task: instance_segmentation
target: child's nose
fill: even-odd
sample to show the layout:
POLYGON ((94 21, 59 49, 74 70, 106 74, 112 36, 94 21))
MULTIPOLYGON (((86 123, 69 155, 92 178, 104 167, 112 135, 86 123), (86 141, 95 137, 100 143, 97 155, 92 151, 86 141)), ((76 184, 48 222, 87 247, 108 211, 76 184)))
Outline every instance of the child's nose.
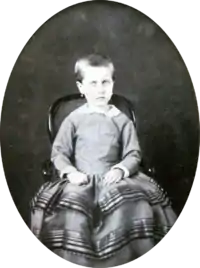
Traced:
POLYGON ((98 84, 98 93, 101 94, 105 93, 105 89, 102 84, 98 84))

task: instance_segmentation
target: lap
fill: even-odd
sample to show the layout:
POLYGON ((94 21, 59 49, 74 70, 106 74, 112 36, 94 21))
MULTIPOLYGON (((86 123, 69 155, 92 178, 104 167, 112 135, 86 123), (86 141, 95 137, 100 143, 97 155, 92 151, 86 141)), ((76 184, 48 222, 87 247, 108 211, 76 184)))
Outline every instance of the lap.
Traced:
POLYGON ((60 180, 56 182, 47 184, 41 187, 41 189, 38 193, 34 200, 34 208, 39 208, 44 210, 53 211, 58 208, 64 209, 71 208, 78 209, 83 212, 90 211, 91 216, 97 204, 102 212, 122 205, 125 206, 127 202, 145 202, 154 205, 158 204, 164 206, 168 204, 168 200, 163 194, 163 193, 152 179, 143 173, 139 172, 131 178, 126 178, 117 183, 114 183, 105 187, 100 184, 97 186, 98 190, 94 190, 96 184, 92 178, 87 185, 81 185, 81 186, 70 183, 64 180, 60 180))
POLYGON ((117 183, 114 183, 105 187, 100 187, 98 199, 98 202, 102 210, 105 210, 109 208, 118 206, 122 204, 124 205, 128 202, 131 202, 135 204, 139 202, 144 202, 152 206, 156 206, 157 205, 162 207, 166 207, 171 206, 170 200, 169 199, 164 191, 152 178, 141 172, 139 172, 130 178, 126 178, 117 183))
POLYGON ((31 211, 36 211, 40 210, 45 211, 46 215, 50 215, 55 213, 55 211, 64 210, 69 208, 85 212, 89 210, 92 215, 93 205, 93 194, 92 185, 90 184, 84 186, 80 186, 76 185, 70 183, 65 180, 58 180, 54 182, 45 183, 44 186, 43 184, 37 193, 31 201, 31 211))
POLYGON ((131 177, 122 179, 122 180, 116 183, 113 183, 105 187, 101 186, 99 188, 99 198, 101 199, 105 195, 117 192, 121 193, 125 192, 129 190, 142 191, 142 192, 149 191, 154 191, 158 190, 158 186, 157 188, 155 181, 152 178, 141 172, 138 172, 137 174, 131 177))

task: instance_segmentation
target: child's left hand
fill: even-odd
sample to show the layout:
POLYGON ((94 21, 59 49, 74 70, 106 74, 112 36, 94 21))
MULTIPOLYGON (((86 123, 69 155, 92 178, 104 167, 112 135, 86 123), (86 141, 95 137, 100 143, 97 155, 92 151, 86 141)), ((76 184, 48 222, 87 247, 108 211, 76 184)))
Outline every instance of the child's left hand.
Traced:
POLYGON ((119 182, 119 181, 123 179, 124 174, 123 170, 116 168, 117 169, 112 169, 106 173, 106 174, 104 178, 103 183, 104 186, 119 182))

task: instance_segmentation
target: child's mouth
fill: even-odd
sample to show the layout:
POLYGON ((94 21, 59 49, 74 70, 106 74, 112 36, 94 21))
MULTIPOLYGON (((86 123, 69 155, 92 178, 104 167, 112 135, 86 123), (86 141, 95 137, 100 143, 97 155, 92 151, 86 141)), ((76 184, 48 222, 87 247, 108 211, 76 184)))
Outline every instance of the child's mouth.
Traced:
POLYGON ((98 100, 102 100, 106 98, 102 96, 103 97, 97 97, 98 100))

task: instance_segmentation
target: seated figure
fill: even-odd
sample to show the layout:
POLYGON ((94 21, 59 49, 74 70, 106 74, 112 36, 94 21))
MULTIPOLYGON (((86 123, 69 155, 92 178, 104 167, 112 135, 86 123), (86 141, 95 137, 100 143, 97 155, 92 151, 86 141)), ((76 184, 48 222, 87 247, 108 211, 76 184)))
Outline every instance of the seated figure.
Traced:
POLYGON ((33 199, 31 210, 32 218, 31 227, 33 232, 41 241, 45 245, 56 254, 74 263, 90 267, 109 267, 126 263, 141 256, 151 249, 165 236, 176 220, 176 216, 171 207, 169 200, 151 177, 147 176, 140 170, 141 152, 135 127, 132 120, 115 106, 109 103, 112 96, 115 79, 115 71, 113 63, 109 58, 96 54, 91 54, 77 60, 75 67, 76 83, 79 90, 85 97, 86 103, 73 111, 64 119, 54 140, 52 148, 51 160, 59 176, 54 182, 48 182, 43 185, 33 199))

